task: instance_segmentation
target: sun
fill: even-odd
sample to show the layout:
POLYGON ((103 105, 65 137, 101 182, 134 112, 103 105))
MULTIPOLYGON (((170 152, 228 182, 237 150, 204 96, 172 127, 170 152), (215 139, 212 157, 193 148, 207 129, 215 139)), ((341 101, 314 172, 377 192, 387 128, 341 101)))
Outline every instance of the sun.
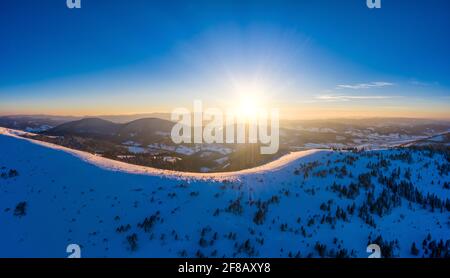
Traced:
POLYGON ((243 95, 240 100, 239 103, 238 109, 239 113, 247 117, 251 117, 256 116, 256 115, 258 111, 261 107, 258 103, 258 98, 252 95, 243 95))
POLYGON ((265 104, 264 102, 265 96, 265 91, 264 87, 260 84, 254 83, 248 83, 246 84, 239 84, 236 91, 237 95, 237 112, 244 117, 249 118, 257 117, 260 110, 264 108, 265 104))

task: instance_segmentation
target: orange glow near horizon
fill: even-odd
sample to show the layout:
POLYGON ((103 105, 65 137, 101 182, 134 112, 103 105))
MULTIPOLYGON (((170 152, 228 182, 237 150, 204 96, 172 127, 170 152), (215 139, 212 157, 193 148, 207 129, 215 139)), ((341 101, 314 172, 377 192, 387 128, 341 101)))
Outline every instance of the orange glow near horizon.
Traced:
MULTIPOLYGON (((293 120, 310 119, 354 118, 371 118, 376 117, 380 118, 397 117, 411 118, 450 119, 450 114, 444 103, 440 106, 428 107, 400 106, 393 106, 377 107, 366 105, 347 105, 343 106, 317 103, 301 103, 299 104, 273 103, 269 106, 265 103, 259 102, 257 98, 253 95, 247 95, 236 101, 235 107, 245 115, 256 113, 257 109, 262 108, 279 108, 281 119, 293 120)), ((170 113, 174 108, 182 106, 192 110, 192 103, 187 103, 183 105, 174 106, 166 105, 162 106, 146 107, 143 105, 124 105, 120 106, 106 105, 98 105, 94 104, 79 107, 75 106, 68 108, 56 108, 49 105, 44 107, 40 106, 26 107, 15 109, 9 109, 0 106, 0 115, 43 115, 66 116, 74 116, 79 117, 109 115, 131 115, 161 113, 170 113)), ((205 103, 205 107, 218 107, 216 105, 205 103)))

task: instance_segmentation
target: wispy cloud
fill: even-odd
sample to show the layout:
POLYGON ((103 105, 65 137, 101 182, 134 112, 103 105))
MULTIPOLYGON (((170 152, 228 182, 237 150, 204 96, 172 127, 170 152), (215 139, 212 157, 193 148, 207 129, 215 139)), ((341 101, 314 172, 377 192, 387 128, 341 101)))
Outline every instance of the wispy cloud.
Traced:
POLYGON ((350 84, 343 84, 337 85, 337 89, 363 89, 378 88, 390 86, 396 85, 394 83, 386 82, 371 82, 369 83, 350 84))
POLYGON ((369 96, 353 95, 319 95, 321 96, 316 96, 316 99, 324 101, 335 102, 342 101, 363 100, 373 100, 390 99, 398 97, 396 96, 387 96, 373 95, 369 96))
POLYGON ((417 86, 437 86, 440 84, 437 82, 425 82, 416 80, 412 80, 411 79, 410 84, 417 86))

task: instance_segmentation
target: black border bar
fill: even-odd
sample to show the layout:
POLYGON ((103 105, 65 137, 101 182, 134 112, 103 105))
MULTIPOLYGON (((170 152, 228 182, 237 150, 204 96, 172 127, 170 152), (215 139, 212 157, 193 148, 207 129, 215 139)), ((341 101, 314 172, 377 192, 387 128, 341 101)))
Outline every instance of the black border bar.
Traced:
POLYGON ((41 272, 51 274, 88 274, 92 275, 107 274, 128 276, 141 273, 147 273, 149 278, 159 274, 188 274, 186 273, 179 273, 180 265, 211 265, 212 269, 209 276, 204 273, 194 273, 201 277, 213 277, 219 275, 223 276, 248 275, 299 274, 317 274, 334 275, 340 273, 352 274, 362 277, 387 273, 395 275, 403 275, 407 274, 416 275, 428 275, 435 272, 450 273, 450 259, 445 259, 0 259, 0 276, 4 273, 16 274, 20 273, 29 274, 34 276, 41 272), (239 263, 242 270, 245 263, 251 269, 251 265, 256 263, 263 264, 270 263, 270 271, 255 272, 255 269, 248 271, 238 272, 236 267, 239 263), (230 270, 231 263, 235 268, 230 272, 223 272, 226 264, 230 270))

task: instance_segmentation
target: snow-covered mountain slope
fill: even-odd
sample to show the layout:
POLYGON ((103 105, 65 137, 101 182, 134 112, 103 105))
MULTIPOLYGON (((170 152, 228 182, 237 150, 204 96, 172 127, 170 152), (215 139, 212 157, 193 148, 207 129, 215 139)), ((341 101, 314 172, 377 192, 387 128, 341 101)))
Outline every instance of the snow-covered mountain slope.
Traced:
POLYGON ((273 171, 284 167, 284 166, 297 159, 318 152, 324 152, 324 150, 313 150, 293 152, 283 156, 276 160, 254 168, 237 171, 212 173, 202 173, 184 172, 160 169, 149 167, 130 164, 106 158, 86 152, 72 149, 62 146, 42 141, 22 137, 20 136, 27 135, 32 138, 35 134, 18 130, 4 128, 0 127, 0 135, 4 135, 31 142, 43 146, 57 150, 60 150, 73 155, 85 161, 105 169, 137 174, 152 175, 171 177, 186 179, 190 178, 208 180, 232 180, 244 175, 273 171))
POLYGON ((421 140, 419 140, 405 144, 403 145, 409 147, 414 146, 418 147, 425 146, 443 146, 450 147, 450 132, 445 132, 447 133, 444 133, 425 138, 421 140))
POLYGON ((197 174, 180 175, 163 171, 154 172, 132 165, 132 171, 123 164, 106 164, 107 160, 86 158, 81 152, 67 150, 46 144, 18 138, 10 134, 0 136, 0 257, 67 257, 66 246, 73 243, 81 245, 81 257, 224 257, 244 257, 335 256, 367 257, 366 248, 369 243, 379 243, 385 256, 413 257, 411 248, 413 241, 418 250, 417 256, 443 255, 448 251, 450 235, 449 160, 444 154, 425 151, 399 150, 374 151, 361 153, 314 151, 272 163, 261 168, 230 174, 224 179, 215 179, 197 174))

